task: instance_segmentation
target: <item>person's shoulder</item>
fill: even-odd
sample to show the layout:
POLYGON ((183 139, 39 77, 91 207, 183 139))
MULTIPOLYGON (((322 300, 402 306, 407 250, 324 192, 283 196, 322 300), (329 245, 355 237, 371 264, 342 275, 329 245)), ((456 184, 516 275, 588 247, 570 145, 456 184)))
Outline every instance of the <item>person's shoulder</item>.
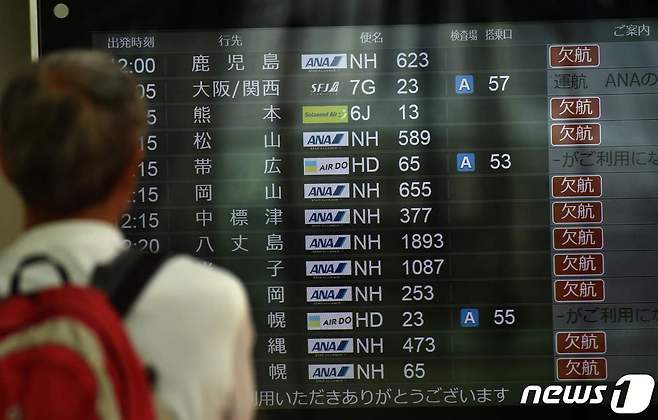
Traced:
POLYGON ((155 274, 151 283, 146 290, 152 299, 164 300, 181 308, 192 308, 196 311, 211 311, 223 316, 247 315, 249 307, 246 289, 238 277, 225 268, 205 264, 199 259, 182 254, 169 257, 155 274))
POLYGON ((186 254, 177 254, 169 257, 162 266, 160 271, 185 276, 187 281, 208 283, 214 286, 233 287, 241 288, 242 284, 238 277, 226 268, 205 263, 201 260, 186 254))

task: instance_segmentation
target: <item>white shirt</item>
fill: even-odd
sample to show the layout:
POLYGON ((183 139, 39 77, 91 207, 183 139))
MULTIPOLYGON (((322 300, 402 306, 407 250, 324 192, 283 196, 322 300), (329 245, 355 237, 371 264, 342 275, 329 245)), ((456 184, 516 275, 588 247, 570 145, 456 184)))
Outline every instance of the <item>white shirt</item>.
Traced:
MULTIPOLYGON (((198 260, 185 256, 175 256, 165 263, 145 288, 126 319, 125 324, 134 346, 144 362, 157 370, 157 395, 175 414, 179 420, 240 420, 252 418, 254 385, 252 352, 254 335, 246 292, 239 280, 226 270, 206 267, 198 260)), ((28 230, 11 245, 0 253, 0 296, 6 296, 9 290, 9 280, 21 260, 30 255, 45 254, 61 264, 67 271, 73 283, 86 284, 96 266, 110 261, 124 249, 124 239, 119 229, 107 223, 93 221, 71 220, 40 225, 28 230)), ((21 290, 29 291, 53 285, 58 281, 54 270, 43 263, 24 269, 21 280, 21 290)))

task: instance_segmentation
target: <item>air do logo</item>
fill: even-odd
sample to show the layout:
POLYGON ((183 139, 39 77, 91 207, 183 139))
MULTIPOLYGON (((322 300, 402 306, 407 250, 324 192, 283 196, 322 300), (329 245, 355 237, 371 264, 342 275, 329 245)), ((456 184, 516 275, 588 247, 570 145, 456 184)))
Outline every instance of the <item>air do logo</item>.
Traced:
POLYGON ((350 165, 348 157, 333 157, 331 158, 304 158, 304 175, 346 175, 350 173, 350 165))
POLYGON ((353 312, 322 312, 320 313, 307 313, 307 329, 311 331, 320 330, 353 330, 353 312))
POLYGON ((608 385, 551 385, 544 387, 537 385, 530 385, 525 387, 520 401, 522 405, 531 404, 536 405, 541 403, 555 405, 559 404, 572 405, 597 405, 609 400, 611 411, 620 414, 635 414, 642 413, 650 405, 655 382, 652 376, 644 374, 629 374, 620 378, 611 389, 608 385))

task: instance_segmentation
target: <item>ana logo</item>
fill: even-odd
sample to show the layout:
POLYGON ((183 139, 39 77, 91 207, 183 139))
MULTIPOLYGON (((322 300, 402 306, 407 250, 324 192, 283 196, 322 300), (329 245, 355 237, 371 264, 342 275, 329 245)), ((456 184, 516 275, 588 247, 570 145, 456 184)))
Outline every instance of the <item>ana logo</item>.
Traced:
POLYGON ((309 380, 345 379, 354 379, 354 364, 310 364, 308 367, 309 380))
POLYGON ((330 70, 347 69, 347 54, 302 54, 301 59, 301 68, 304 70, 330 70))
POLYGON ((319 276, 350 276, 352 273, 352 262, 348 260, 341 261, 305 261, 306 271, 306 275, 314 277, 319 276))
POLYGON ((327 183, 323 184, 304 184, 304 198, 309 199, 341 199, 350 198, 350 191, 348 183, 327 183))
POLYGON ((323 338, 319 339, 307 339, 308 354, 334 354, 353 353, 354 349, 353 338, 323 338))
POLYGON ((348 146, 348 131, 339 131, 337 132, 304 132, 303 137, 304 147, 316 148, 339 147, 344 147, 348 146))
POLYGON ((349 235, 305 235, 305 249, 309 251, 328 250, 347 250, 351 249, 351 239, 349 235))
POLYGON ((323 312, 321 313, 307 313, 307 330, 353 330, 353 316, 352 312, 323 312))
POLYGON ((350 173, 349 166, 350 165, 348 157, 338 157, 334 158, 304 158, 304 175, 346 175, 350 173))
POLYGON ((637 414, 645 411, 651 402, 655 382, 652 376, 644 374, 629 374, 620 378, 611 390, 607 385, 549 385, 544 388, 538 385, 530 385, 525 387, 521 399, 520 404, 539 404, 541 399, 542 404, 589 404, 601 404, 609 400, 611 410, 616 413, 629 414, 637 414))
POLYGON ((315 303, 322 302, 352 302, 352 287, 306 287, 307 302, 315 303))
POLYGON ((349 224, 351 221, 350 213, 348 209, 307 209, 305 212, 305 225, 324 225, 345 224, 349 224))
POLYGON ((339 90, 340 82, 335 80, 333 83, 313 83, 311 86, 311 93, 315 95, 337 95, 339 90))

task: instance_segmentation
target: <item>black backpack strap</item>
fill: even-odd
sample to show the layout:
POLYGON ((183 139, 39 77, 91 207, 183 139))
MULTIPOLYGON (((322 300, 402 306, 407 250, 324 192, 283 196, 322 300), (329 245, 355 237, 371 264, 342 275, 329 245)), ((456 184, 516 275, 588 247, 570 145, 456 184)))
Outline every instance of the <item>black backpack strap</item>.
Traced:
POLYGON ((167 254, 150 254, 131 249, 122 253, 111 262, 97 267, 93 274, 91 282, 93 286, 102 290, 106 293, 111 304, 119 315, 123 318, 129 313, 133 305, 150 280, 156 272, 171 255, 167 254))
POLYGON ((69 276, 64 267, 58 262, 46 255, 37 255, 29 256, 22 260, 11 277, 10 290, 10 296, 18 296, 20 293, 20 281, 22 272, 27 266, 43 263, 47 264, 54 268, 63 284, 69 284, 69 276))

